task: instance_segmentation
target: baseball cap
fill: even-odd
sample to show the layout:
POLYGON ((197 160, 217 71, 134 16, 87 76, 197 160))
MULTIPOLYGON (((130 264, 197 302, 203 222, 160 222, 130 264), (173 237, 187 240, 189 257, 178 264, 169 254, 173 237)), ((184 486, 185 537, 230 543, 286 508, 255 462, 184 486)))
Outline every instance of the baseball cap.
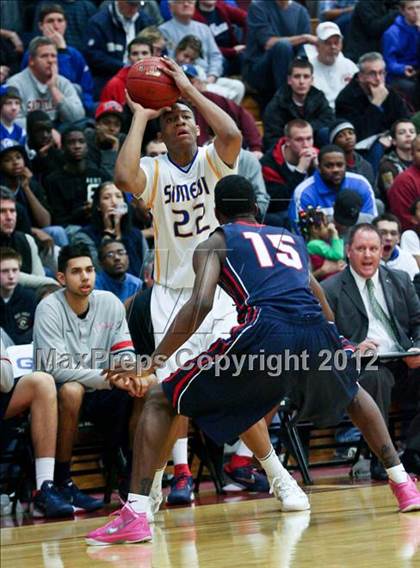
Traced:
POLYGON ((355 191, 347 189, 342 189, 338 194, 334 206, 334 220, 341 225, 349 227, 354 225, 357 222, 363 203, 361 196, 355 191))
POLYGON ((22 156, 27 161, 27 153, 25 147, 21 145, 16 141, 12 140, 9 138, 2 138, 0 145, 0 158, 10 151, 18 151, 22 156))
POLYGON ((196 67, 194 65, 190 64, 183 64, 181 67, 186 75, 191 78, 196 77, 198 77, 198 71, 196 67))
POLYGON ((337 35, 343 37, 339 27, 334 22, 326 21, 328 22, 323 22, 318 25, 316 29, 316 35, 321 41, 325 41, 332 36, 337 35))
POLYGON ((13 86, 3 85, 1 86, 0 87, 0 105, 2 105, 6 99, 19 99, 21 102, 21 97, 19 92, 17 88, 13 86))
POLYGON ((106 114, 113 114, 119 116, 120 118, 123 113, 123 107, 116 101, 109 101, 103 102, 98 105, 95 114, 95 118, 96 120, 102 116, 106 114))

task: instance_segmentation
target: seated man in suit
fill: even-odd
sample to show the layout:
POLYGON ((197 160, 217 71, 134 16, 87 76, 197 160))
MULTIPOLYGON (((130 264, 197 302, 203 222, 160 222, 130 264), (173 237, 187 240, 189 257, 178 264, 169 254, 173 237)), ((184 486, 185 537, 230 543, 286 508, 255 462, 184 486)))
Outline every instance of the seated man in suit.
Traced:
MULTIPOLYGON (((362 358, 362 369, 359 382, 371 395, 377 403, 386 421, 391 401, 391 392, 394 386, 409 400, 419 401, 420 383, 414 376, 420 367, 420 303, 408 274, 379 265, 382 254, 381 235, 375 226, 363 223, 353 227, 350 233, 347 251, 349 266, 343 271, 327 280, 322 284, 329 303, 335 315, 335 321, 340 333, 357 345, 361 355, 371 350, 379 354, 379 359, 372 364, 372 358, 362 358), (418 351, 418 355, 404 357, 388 362, 380 359, 380 354, 397 351, 418 351)), ((383 479, 383 473, 377 461, 371 460, 371 474, 374 479, 383 479)))

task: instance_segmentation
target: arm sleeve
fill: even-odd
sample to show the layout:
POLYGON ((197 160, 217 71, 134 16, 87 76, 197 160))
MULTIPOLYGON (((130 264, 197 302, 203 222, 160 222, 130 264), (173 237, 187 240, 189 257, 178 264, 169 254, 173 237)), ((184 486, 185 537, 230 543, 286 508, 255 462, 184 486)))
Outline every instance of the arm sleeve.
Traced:
POLYGON ((375 198, 374 192, 371 186, 367 180, 364 180, 364 186, 365 184, 364 191, 365 195, 364 196, 364 200, 361 211, 363 213, 373 215, 374 218, 378 213, 375 198))
POLYGON ((110 385, 104 378, 100 369, 77 368, 77 364, 74 359, 68 356, 70 351, 66 345, 64 339, 64 332, 61 314, 49 304, 42 302, 38 306, 35 314, 34 333, 34 358, 36 370, 45 371, 51 374, 57 383, 62 383, 70 381, 75 381, 80 383, 87 389, 109 389, 110 385))
POLYGON ((135 361, 135 354, 134 347, 128 327, 126 319, 126 313, 123 304, 116 298, 118 304, 117 311, 117 316, 118 324, 115 329, 114 335, 112 339, 111 352, 111 356, 114 362, 119 362, 122 358, 125 362, 126 360, 135 361))
POLYGON ((252 3, 249 8, 248 13, 248 27, 251 32, 252 29, 252 35, 257 42, 261 49, 265 49, 265 45, 269 38, 274 37, 279 35, 279 31, 274 28, 273 23, 269 21, 268 15, 264 9, 263 3, 257 4, 252 3))
POLYGON ((12 388, 14 384, 13 369, 12 364, 8 357, 6 348, 1 339, 0 340, 0 392, 5 393, 9 392, 12 388))
POLYGON ((206 40, 208 51, 208 64, 207 75, 213 75, 217 77, 222 76, 223 72, 223 56, 219 48, 216 43, 214 38, 209 28, 206 40))
POLYGON ((346 100, 339 95, 336 101, 336 115, 343 117, 350 121, 354 126, 357 132, 358 139, 362 140, 368 137, 374 133, 378 133, 382 131, 383 111, 375 105, 369 103, 362 109, 358 106, 354 105, 354 101, 346 100))
POLYGON ((380 17, 378 17, 378 12, 377 7, 379 3, 375 0, 362 1, 356 5, 355 10, 361 22, 366 35, 372 38, 380 39, 382 35, 393 23, 398 12, 397 10, 392 10, 388 12, 380 17))
POLYGON ((81 119, 85 117, 85 112, 81 100, 72 84, 65 78, 61 77, 59 83, 59 88, 64 97, 62 101, 58 106, 59 117, 62 122, 73 122, 81 119))
POLYGON ((316 254, 328 260, 336 261, 344 259, 344 243, 342 239, 338 238, 333 238, 330 244, 318 239, 308 242, 307 249, 310 254, 316 254))

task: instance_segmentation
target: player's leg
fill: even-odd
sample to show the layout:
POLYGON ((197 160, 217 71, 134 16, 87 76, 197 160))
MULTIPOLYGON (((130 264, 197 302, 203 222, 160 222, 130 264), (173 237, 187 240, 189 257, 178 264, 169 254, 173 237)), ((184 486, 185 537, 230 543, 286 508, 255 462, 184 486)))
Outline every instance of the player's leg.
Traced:
POLYGON ((383 418, 376 404, 369 394, 361 387, 348 408, 348 412, 354 424, 359 428, 370 448, 383 464, 387 472, 391 488, 398 501, 401 512, 406 512, 414 510, 420 510, 420 493, 417 489, 414 483, 405 471, 404 467, 401 463, 391 439, 383 418))
POLYGON ((161 469, 166 462, 178 434, 178 427, 175 413, 168 400, 162 391, 162 387, 158 385, 151 390, 147 397, 135 437, 133 451, 133 465, 131 483, 131 489, 126 503, 116 518, 105 525, 87 535, 86 543, 96 545, 104 545, 118 543, 144 542, 151 539, 151 533, 147 518, 148 510, 150 506, 149 497, 153 482, 153 477, 156 469, 161 469))
POLYGON ((73 515, 73 508, 59 494, 54 485, 54 475, 57 429, 57 397, 54 379, 51 375, 41 372, 35 372, 24 376, 17 382, 5 414, 4 418, 9 419, 29 409, 31 416, 31 435, 35 456, 36 494, 34 500, 34 514, 55 517, 73 515))
POLYGON ((103 507, 103 501, 91 497, 83 493, 71 479, 71 460, 74 443, 77 433, 80 413, 85 394, 85 390, 82 384, 72 381, 61 385, 58 391, 58 422, 57 445, 55 476, 55 481, 59 489, 61 494, 68 502, 72 504, 74 511, 93 511, 103 507))
POLYGON ((279 500, 283 511, 298 511, 310 509, 310 505, 306 495, 283 466, 278 458, 270 441, 266 420, 262 419, 255 424, 240 436, 241 440, 253 453, 260 463, 267 475, 272 491, 279 500))
MULTIPOLYGON (((270 488, 267 477, 255 468, 253 464, 253 451, 247 446, 245 442, 241 439, 234 454, 230 458, 229 462, 225 464, 224 469, 225 473, 237 484, 248 490, 256 492, 268 492, 270 488)), ((263 418, 269 427, 279 407, 275 407, 263 418)))

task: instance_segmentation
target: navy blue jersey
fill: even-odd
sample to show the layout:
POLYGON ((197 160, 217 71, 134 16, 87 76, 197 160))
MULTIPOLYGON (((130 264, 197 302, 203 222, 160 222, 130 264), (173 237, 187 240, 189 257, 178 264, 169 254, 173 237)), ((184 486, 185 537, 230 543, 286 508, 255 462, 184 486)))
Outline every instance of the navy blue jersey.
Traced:
POLYGON ((234 300, 238 310, 239 322, 247 319, 254 308, 265 307, 300 317, 318 315, 322 310, 309 285, 309 261, 304 240, 283 228, 240 222, 222 225, 218 230, 222 230, 225 236, 227 253, 219 283, 234 300))

